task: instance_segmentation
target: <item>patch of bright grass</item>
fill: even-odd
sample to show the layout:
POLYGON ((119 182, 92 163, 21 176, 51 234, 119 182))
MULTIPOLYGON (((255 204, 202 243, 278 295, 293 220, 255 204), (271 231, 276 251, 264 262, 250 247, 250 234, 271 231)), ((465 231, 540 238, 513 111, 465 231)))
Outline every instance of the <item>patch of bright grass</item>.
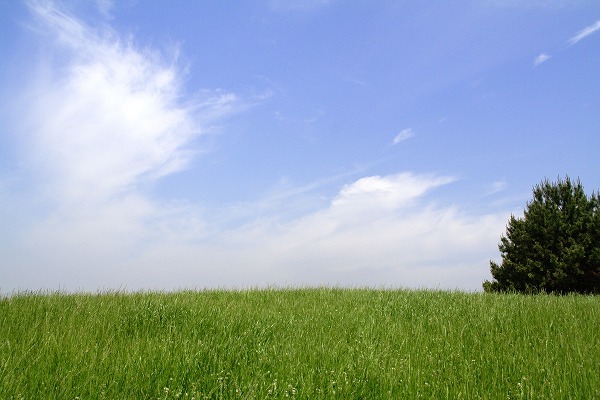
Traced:
POLYGON ((600 296, 500 295, 455 292, 318 288, 269 290, 79 294, 25 293, 0 298, 0 399, 249 399, 282 398, 323 399, 423 398, 432 399, 600 399, 600 296))

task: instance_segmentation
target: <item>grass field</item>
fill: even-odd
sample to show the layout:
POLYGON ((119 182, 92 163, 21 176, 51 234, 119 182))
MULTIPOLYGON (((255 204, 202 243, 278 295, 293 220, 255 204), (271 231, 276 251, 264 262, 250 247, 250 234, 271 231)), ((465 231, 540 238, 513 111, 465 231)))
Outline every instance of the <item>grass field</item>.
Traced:
POLYGON ((24 293, 0 298, 0 399, 255 399, 278 398, 320 399, 600 399, 600 296, 500 295, 455 292, 318 288, 268 290, 78 294, 24 293))

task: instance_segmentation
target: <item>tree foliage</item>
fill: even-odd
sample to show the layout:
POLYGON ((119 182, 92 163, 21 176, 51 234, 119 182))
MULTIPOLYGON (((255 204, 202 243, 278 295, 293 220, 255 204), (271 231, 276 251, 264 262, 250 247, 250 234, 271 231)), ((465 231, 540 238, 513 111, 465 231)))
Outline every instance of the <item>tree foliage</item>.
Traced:
POLYGON ((579 179, 574 183, 568 176, 563 180, 559 179, 556 183, 545 180, 533 188, 533 200, 528 202, 522 219, 511 215, 506 231, 499 244, 502 260, 501 265, 490 260, 490 270, 494 279, 483 283, 485 292, 502 292, 506 291, 566 293, 571 292, 600 294, 600 193, 594 193, 587 198, 579 179))

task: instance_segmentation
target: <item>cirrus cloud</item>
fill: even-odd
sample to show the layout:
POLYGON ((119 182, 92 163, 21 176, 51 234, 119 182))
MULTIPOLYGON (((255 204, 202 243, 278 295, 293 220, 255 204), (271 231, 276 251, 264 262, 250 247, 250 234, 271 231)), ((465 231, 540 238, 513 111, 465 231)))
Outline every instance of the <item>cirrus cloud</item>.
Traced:
POLYGON ((550 55, 543 53, 542 53, 534 59, 534 67, 535 67, 549 60, 551 57, 550 55))
POLYGON ((110 30, 99 32, 50 3, 31 5, 33 13, 41 20, 39 29, 60 51, 59 64, 54 59, 46 64, 44 74, 37 77, 28 92, 27 132, 31 132, 33 147, 28 149, 29 156, 38 169, 45 170, 51 196, 64 200, 98 199, 107 198, 133 186, 141 180, 158 178, 184 168, 194 152, 188 145, 205 129, 198 121, 221 116, 229 111, 237 99, 233 94, 219 92, 203 93, 203 98, 182 102, 182 70, 174 61, 166 62, 157 51, 138 50, 131 39, 123 40, 110 30))
POLYGON ((27 26, 40 43, 40 51, 31 55, 33 68, 23 71, 19 78, 23 83, 11 97, 10 133, 20 149, 20 167, 18 179, 2 182, 0 191, 15 192, 10 196, 0 195, 13 203, 4 208, 21 218, 10 230, 10 245, 11 261, 0 269, 1 281, 13 287, 67 287, 96 288, 115 283, 114 273, 126 270, 129 261, 156 241, 168 242, 174 235, 179 239, 203 233, 203 224, 184 206, 168 201, 155 201, 148 189, 157 180, 187 167, 190 161, 199 151, 195 141, 218 121, 244 106, 236 95, 218 90, 200 90, 188 96, 183 87, 186 68, 174 57, 166 57, 159 50, 137 46, 132 36, 121 35, 109 27, 93 28, 61 6, 51 2, 32 2, 27 3, 33 19, 27 26))
POLYGON ((577 43, 581 40, 585 38, 599 30, 600 30, 600 19, 593 24, 589 26, 586 27, 569 39, 570 46, 571 45, 573 45, 577 43))
POLYGON ((404 129, 399 133, 395 136, 392 142, 392 145, 395 145, 412 137, 415 135, 414 131, 410 128, 406 128, 408 129, 404 129))
MULTIPOLYGON (((14 117, 15 136, 21 137, 27 173, 0 184, 0 197, 12 203, 0 212, 18 215, 7 234, 11 239, 0 244, 4 258, 0 270, 1 289, 38 288, 95 290, 99 288, 172 289, 183 287, 244 287, 272 285, 366 285, 478 289, 488 273, 487 262, 508 217, 505 213, 482 215, 470 213, 451 204, 438 204, 428 196, 457 179, 449 175, 408 173, 362 176, 348 183, 346 175, 290 189, 261 201, 258 214, 254 205, 240 205, 243 221, 230 224, 203 213, 219 214, 182 199, 156 200, 148 185, 186 167, 197 152, 196 139, 218 122, 243 106, 236 94, 206 89, 187 96, 183 86, 185 68, 175 58, 166 60, 160 51, 138 47, 131 36, 123 36, 107 28, 95 29, 51 3, 31 3, 31 9, 38 22, 34 26, 49 53, 35 60, 41 67, 32 72, 14 117), (330 185, 343 179, 347 182, 321 202, 301 201, 326 181, 330 185), (296 203, 319 204, 298 214, 269 204, 284 199, 286 205, 296 203), (9 193, 16 184, 26 186, 27 202, 9 193)), ((412 129, 404 129, 394 139, 394 145, 415 135, 412 129)))

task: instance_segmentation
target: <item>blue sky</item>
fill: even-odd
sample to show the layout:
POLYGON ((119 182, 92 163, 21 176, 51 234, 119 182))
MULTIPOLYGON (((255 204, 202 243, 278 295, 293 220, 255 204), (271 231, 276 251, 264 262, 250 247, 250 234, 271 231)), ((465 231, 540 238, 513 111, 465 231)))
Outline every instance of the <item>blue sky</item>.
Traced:
POLYGON ((440 2, 300 0, 284 1, 34 1, 0 1, 0 291, 59 289, 63 290, 158 289, 326 285, 480 290, 483 279, 489 279, 489 259, 499 260, 498 243, 511 213, 520 215, 536 183, 566 175, 580 178, 588 194, 600 187, 600 3, 593 1, 466 1, 440 2))

